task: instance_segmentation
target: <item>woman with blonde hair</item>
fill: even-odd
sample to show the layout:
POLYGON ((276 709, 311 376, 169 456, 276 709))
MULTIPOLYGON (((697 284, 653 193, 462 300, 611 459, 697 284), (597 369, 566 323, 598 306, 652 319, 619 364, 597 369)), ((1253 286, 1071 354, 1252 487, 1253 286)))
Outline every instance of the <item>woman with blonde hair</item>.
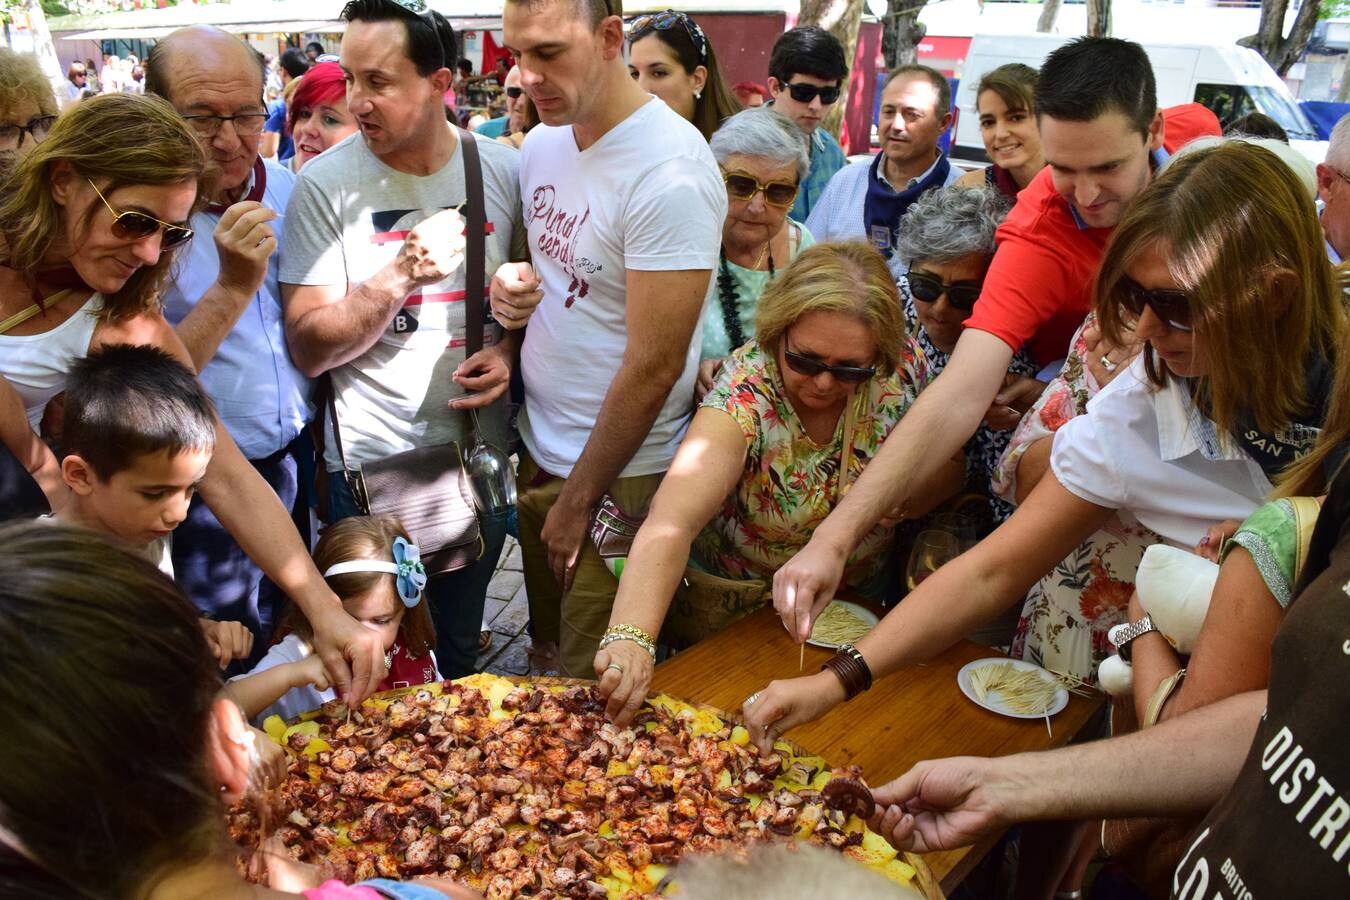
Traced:
MULTIPOLYGON (((32 54, 16 52, 8 48, 0 47, 0 154, 5 155, 26 153, 43 140, 56 120, 59 110, 56 96, 36 57, 32 54)), ((0 161, 0 178, 8 167, 0 161)))
MULTIPOLYGON (((860 241, 818 244, 803 251, 765 291, 759 302, 755 339, 733 352, 697 413, 633 543, 595 668, 611 714, 627 718, 646 695, 654 660, 646 648, 665 623, 678 642, 698 638, 764 605, 772 572, 799 550, 875 453, 930 378, 922 355, 906 332, 895 284, 883 257, 874 247, 860 241), (699 604, 698 594, 719 596, 716 611, 699 604), (700 593, 684 592, 671 604, 682 577, 700 593)), ((893 525, 882 524, 862 541, 846 568, 845 581, 852 589, 877 596, 881 569, 891 545, 893 525)), ((964 480, 964 461, 953 460, 914 512, 919 515, 957 491, 964 480)))
MULTIPOLYGON (((59 120, 46 140, 26 156, 0 187, 0 374, 19 394, 31 429, 36 430, 50 401, 62 392, 70 363, 109 343, 147 344, 163 348, 191 367, 191 359, 160 310, 160 292, 177 248, 194 236, 186 222, 210 195, 208 159, 195 134, 165 100, 154 96, 116 94, 84 100, 59 120)), ((345 613, 312 564, 285 510, 218 421, 215 452, 198 489, 207 503, 259 566, 300 605, 314 626, 318 651, 345 692, 349 685, 345 656, 356 668, 351 693, 366 696, 383 677, 383 651, 376 638, 345 613)), ((159 484, 146 472, 145 485, 159 484)))
MULTIPOLYGON (((1250 144, 1237 142, 1181 157, 1133 202, 1112 235, 1095 288, 1095 308, 1106 337, 1121 346, 1127 328, 1147 346, 1096 398, 1093 405, 1056 432, 1049 471, 1008 521, 978 545, 929 577, 852 650, 850 678, 828 673, 773 683, 744 708, 751 736, 763 748, 794 725, 813 720, 892 670, 927 659, 1023 597, 1027 589, 1119 510, 1126 510, 1172 545, 1193 548, 1213 522, 1247 517, 1271 490, 1273 477, 1315 442, 1323 419, 1345 315, 1334 274, 1323 253, 1315 209, 1296 176, 1273 153, 1250 144)), ((795 635, 807 610, 779 610, 795 635)))

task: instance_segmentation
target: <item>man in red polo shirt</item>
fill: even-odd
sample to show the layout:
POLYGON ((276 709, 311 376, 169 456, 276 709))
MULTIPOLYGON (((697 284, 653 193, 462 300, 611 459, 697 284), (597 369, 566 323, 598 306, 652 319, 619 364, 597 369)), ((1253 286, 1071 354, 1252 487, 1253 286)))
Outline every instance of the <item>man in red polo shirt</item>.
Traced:
POLYGON ((1158 111, 1154 76, 1147 55, 1139 44, 1111 38, 1083 38, 1060 47, 1043 63, 1034 98, 1047 166, 1019 196, 1017 204, 997 233, 998 248, 984 282, 984 287, 946 368, 918 399, 839 506, 821 524, 806 547, 774 576, 774 604, 788 629, 800 640, 807 639, 813 619, 837 588, 846 556, 883 516, 906 507, 914 488, 932 479, 938 465, 960 452, 998 395, 1014 352, 1027 343, 1041 366, 1065 356, 1072 336, 1090 309, 1092 284, 1106 243, 1125 206, 1149 184, 1156 166, 1171 152, 1198 136, 1220 134, 1219 122, 1209 110, 1194 104, 1158 111))

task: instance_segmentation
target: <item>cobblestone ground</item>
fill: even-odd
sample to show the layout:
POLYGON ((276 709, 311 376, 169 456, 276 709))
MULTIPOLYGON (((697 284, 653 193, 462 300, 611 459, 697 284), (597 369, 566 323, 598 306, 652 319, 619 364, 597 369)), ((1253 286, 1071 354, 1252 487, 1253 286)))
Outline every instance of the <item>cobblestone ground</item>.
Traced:
POLYGON ((528 619, 528 609, 522 570, 521 552, 516 540, 508 535, 496 572, 489 585, 483 617, 492 631, 492 645, 478 657, 477 666, 482 671, 505 675, 524 675, 528 667, 527 652, 530 637, 524 632, 528 619))

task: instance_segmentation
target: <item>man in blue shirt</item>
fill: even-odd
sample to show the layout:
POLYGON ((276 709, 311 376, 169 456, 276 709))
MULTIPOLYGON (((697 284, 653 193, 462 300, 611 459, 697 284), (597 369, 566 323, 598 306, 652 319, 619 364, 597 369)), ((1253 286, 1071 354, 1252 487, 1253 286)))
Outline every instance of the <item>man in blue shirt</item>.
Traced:
MULTIPOLYGON (((221 173, 220 185, 206 209, 193 215, 190 225, 198 235, 185 250, 164 293, 165 314, 186 346, 226 429, 287 508, 295 510, 300 483, 301 434, 311 414, 309 381, 292 365, 285 343, 278 277, 277 248, 283 238, 282 217, 295 178, 288 169, 258 155, 264 120, 262 58, 235 36, 210 26, 196 26, 175 31, 152 50, 148 90, 166 98, 197 131, 221 173)), ((212 618, 240 620, 255 633, 254 658, 260 657, 270 642, 274 610, 282 597, 202 503, 195 497, 186 520, 174 534, 173 559, 178 582, 195 604, 212 618)), ((299 522, 302 538, 308 531, 308 504, 301 502, 299 522)))
POLYGON ((788 216, 795 221, 804 222, 832 176, 846 164, 845 154, 835 138, 819 126, 831 106, 839 100, 843 79, 849 74, 842 44, 830 33, 816 26, 800 26, 783 33, 775 43, 770 56, 768 85, 775 109, 793 121, 806 136, 811 160, 810 170, 800 184, 797 196, 788 216))

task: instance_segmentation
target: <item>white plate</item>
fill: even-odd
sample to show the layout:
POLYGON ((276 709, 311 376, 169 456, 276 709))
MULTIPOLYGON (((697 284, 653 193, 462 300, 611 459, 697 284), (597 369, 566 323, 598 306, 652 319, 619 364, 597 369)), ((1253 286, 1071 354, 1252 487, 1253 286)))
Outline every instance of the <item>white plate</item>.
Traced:
MULTIPOLYGON (((835 599, 826 608, 837 605, 842 607, 864 622, 868 626, 869 630, 877 625, 879 621, 878 616, 864 607, 855 603, 835 599)), ((837 650, 838 644, 812 639, 808 639, 808 644, 830 650, 837 650)))
POLYGON ((1026 661, 1000 657, 980 659, 967 664, 958 673, 957 679, 959 688, 966 697, 981 707, 1004 716, 1020 719, 1034 720, 1057 714, 1068 705, 1068 691, 1061 685, 1045 713, 1021 713, 1010 711, 1002 700, 999 691, 988 692, 984 700, 979 699, 971 685, 971 674, 974 669, 988 664, 1011 663, 1018 671, 1037 671, 1049 682, 1055 682, 1054 677, 1044 669, 1026 661))

